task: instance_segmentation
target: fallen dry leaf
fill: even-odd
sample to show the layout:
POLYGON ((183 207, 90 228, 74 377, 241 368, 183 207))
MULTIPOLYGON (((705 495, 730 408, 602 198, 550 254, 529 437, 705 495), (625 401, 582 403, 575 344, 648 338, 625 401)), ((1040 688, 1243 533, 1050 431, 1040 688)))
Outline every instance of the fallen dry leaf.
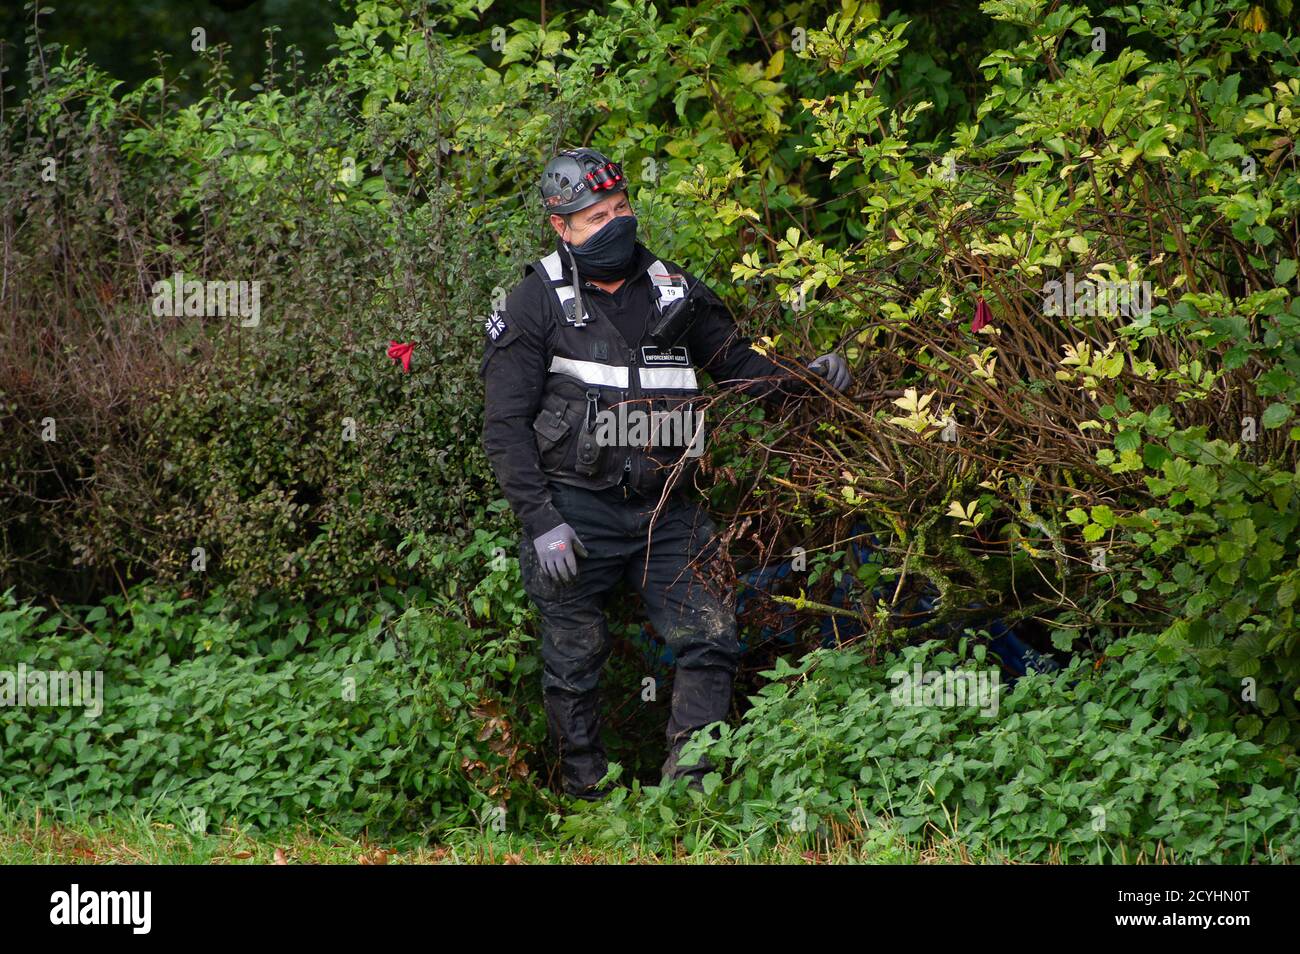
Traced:
POLYGON ((287 865, 288 863, 286 854, 282 848, 276 847, 274 854, 274 865, 287 865))

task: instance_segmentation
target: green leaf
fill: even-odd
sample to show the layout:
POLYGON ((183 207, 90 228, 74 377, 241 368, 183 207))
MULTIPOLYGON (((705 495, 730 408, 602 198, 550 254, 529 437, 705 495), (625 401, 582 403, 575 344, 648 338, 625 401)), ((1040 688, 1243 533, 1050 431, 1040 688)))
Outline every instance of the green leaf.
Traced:
POLYGON ((1141 434, 1136 430, 1129 430, 1119 433, 1114 439, 1114 444, 1116 449, 1122 452, 1129 452, 1137 450, 1141 442, 1141 434))
POLYGON ((1265 428, 1272 429, 1279 427, 1291 417, 1292 410, 1288 405, 1280 403, 1273 403, 1268 406, 1261 416, 1261 423, 1265 428))

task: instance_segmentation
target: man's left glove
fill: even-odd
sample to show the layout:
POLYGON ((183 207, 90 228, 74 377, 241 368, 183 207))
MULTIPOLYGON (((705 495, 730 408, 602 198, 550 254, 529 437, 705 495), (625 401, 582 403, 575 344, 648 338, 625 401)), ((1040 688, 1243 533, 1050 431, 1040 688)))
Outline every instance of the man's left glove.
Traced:
POLYGON ((825 378, 830 386, 841 393, 851 383, 851 377, 846 360, 838 354, 830 353, 819 357, 808 365, 808 369, 825 378))
POLYGON ((570 584, 577 579, 578 571, 575 553, 584 557, 588 556, 587 550, 570 525, 565 522, 532 541, 543 571, 557 583, 570 584))

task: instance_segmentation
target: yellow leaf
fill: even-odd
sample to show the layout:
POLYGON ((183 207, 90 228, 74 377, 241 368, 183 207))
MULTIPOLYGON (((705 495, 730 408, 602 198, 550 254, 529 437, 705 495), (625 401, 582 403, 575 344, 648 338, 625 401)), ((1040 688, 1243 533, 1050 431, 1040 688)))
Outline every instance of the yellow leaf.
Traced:
POLYGON ((780 75, 783 71, 785 48, 779 48, 772 57, 765 71, 765 78, 770 79, 780 75))

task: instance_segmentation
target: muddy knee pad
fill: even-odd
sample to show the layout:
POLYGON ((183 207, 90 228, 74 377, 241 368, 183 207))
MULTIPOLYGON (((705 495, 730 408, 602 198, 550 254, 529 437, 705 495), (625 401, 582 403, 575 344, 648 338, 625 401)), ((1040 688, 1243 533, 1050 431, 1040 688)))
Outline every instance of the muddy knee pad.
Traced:
POLYGON ((734 675, 738 667, 740 654, 737 624, 733 612, 718 602, 707 602, 681 618, 673 629, 665 635, 665 640, 674 653, 679 670, 722 670, 734 675))
POLYGON ((598 621, 576 628, 560 627, 543 623, 541 635, 543 668, 542 686, 544 694, 586 695, 594 692, 599 684, 600 676, 611 649, 611 642, 606 622, 602 616, 598 621))

